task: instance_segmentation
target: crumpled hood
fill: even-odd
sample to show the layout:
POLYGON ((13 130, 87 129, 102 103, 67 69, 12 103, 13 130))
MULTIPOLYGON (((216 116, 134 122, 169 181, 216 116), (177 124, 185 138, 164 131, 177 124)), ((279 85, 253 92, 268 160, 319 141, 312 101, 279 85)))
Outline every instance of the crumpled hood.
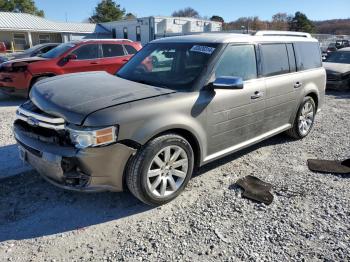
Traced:
POLYGON ((116 77, 105 72, 89 72, 83 73, 71 74, 49 78, 39 82, 31 89, 30 97, 33 103, 42 110, 47 113, 63 118, 68 122, 80 125, 89 114, 105 108, 134 101, 155 97, 176 92, 172 90, 146 85, 116 77))
POLYGON ((342 74, 345 73, 350 72, 350 64, 338 63, 336 63, 324 62, 323 65, 327 72, 332 73, 338 73, 342 74))
POLYGON ((10 66, 16 63, 29 63, 27 64, 39 61, 43 61, 48 60, 47 58, 39 57, 25 57, 27 58, 23 58, 10 60, 2 64, 4 66, 10 66))

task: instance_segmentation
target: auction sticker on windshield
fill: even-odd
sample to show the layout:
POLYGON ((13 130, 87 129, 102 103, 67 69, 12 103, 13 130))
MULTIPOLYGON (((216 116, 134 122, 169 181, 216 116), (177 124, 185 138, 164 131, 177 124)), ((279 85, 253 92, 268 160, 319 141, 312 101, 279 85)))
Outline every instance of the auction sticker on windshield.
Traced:
POLYGON ((208 54, 212 54, 215 50, 215 48, 211 47, 198 45, 194 45, 191 49, 190 51, 203 53, 208 54))

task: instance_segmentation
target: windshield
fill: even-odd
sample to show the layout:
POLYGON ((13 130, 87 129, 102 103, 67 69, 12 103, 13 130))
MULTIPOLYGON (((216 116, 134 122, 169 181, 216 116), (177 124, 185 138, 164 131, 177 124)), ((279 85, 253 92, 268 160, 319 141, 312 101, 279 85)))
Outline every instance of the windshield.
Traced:
POLYGON ((350 52, 346 52, 338 51, 329 55, 325 61, 326 62, 335 63, 339 63, 350 64, 350 52))
POLYGON ((178 43, 154 43, 147 45, 132 58, 117 74, 119 77, 136 82, 147 84, 159 87, 163 87, 178 90, 188 90, 192 88, 195 82, 207 64, 210 58, 219 44, 214 44, 178 43))
POLYGON ((23 54, 28 54, 34 51, 44 45, 40 44, 38 45, 36 45, 30 48, 23 51, 23 54))
POLYGON ((46 58, 56 58, 60 56, 75 46, 75 44, 69 43, 64 43, 59 45, 48 52, 42 55, 41 56, 41 57, 46 58))

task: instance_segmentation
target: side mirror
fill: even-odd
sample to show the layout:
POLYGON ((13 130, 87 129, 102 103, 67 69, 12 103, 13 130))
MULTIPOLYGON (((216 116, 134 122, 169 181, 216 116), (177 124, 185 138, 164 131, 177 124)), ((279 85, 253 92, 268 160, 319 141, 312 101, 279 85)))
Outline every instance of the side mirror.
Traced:
POLYGON ((224 77, 220 77, 216 78, 212 85, 214 88, 215 89, 243 89, 244 85, 243 79, 240 77, 222 76, 224 77))
POLYGON ((67 55, 65 59, 67 62, 71 60, 76 60, 77 59, 77 55, 75 54, 69 54, 68 57, 67 55))

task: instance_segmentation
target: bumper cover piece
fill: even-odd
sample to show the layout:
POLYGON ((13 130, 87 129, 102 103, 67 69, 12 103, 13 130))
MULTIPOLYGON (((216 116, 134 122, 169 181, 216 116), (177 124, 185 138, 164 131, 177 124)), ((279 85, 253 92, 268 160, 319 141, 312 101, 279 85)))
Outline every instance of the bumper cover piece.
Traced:
POLYGON ((115 144, 104 147, 94 148, 90 148, 79 150, 73 147, 65 147, 53 144, 46 143, 29 137, 24 134, 19 130, 15 129, 15 137, 19 145, 20 150, 20 154, 24 160, 30 164, 38 173, 51 183, 59 187, 70 190, 77 191, 95 192, 104 191, 123 191, 123 178, 124 170, 129 159, 137 150, 122 144, 115 144))

